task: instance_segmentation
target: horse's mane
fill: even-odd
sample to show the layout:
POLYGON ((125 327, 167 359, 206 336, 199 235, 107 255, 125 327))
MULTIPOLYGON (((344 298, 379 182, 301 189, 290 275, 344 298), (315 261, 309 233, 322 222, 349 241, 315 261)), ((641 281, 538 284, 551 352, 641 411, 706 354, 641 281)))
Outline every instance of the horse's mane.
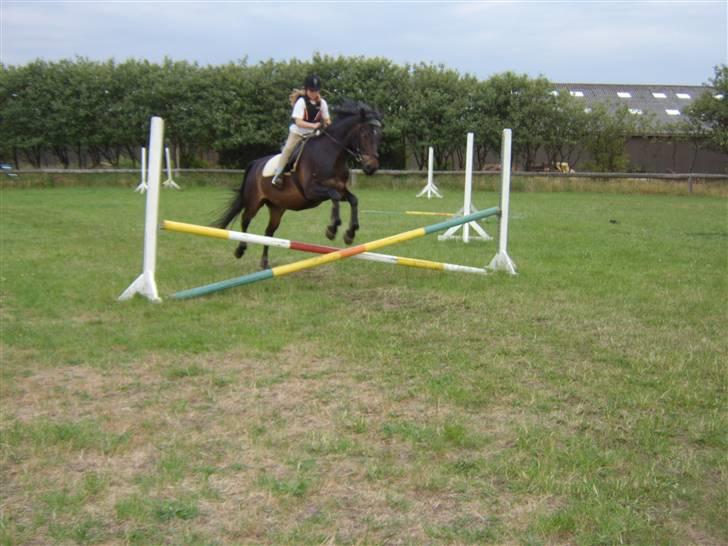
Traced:
POLYGON ((361 116, 362 120, 369 121, 375 120, 380 121, 384 118, 379 112, 364 102, 351 100, 347 99, 342 103, 333 107, 332 109, 336 117, 334 125, 349 119, 353 116, 361 116))

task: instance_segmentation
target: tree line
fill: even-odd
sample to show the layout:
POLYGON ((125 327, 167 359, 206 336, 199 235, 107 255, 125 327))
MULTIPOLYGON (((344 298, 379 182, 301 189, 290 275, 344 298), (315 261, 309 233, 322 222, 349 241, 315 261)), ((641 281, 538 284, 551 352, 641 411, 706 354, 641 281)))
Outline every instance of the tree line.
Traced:
MULTIPOLYGON (((38 167, 49 154, 63 166, 93 167, 106 164, 118 166, 136 162, 140 147, 146 145, 150 116, 160 116, 166 120, 166 140, 178 153, 181 167, 205 167, 205 152, 216 151, 221 166, 244 167, 250 159, 277 151, 286 137, 290 113, 288 95, 311 72, 319 74, 323 81, 323 94, 332 106, 346 99, 361 100, 377 108, 385 117, 382 164, 386 168, 403 168, 410 153, 420 169, 427 165, 427 146, 433 146, 438 170, 462 166, 465 135, 469 130, 477 133, 476 168, 483 168, 490 152, 499 153, 501 129, 510 126, 519 137, 514 142, 513 157, 525 170, 533 167, 539 151, 552 163, 579 164, 583 152, 590 156, 590 169, 605 171, 626 169, 625 141, 634 134, 654 132, 650 118, 631 115, 626 108, 614 110, 605 105, 585 112, 583 104, 565 91, 555 93, 548 79, 506 72, 481 80, 443 66, 423 63, 401 66, 383 58, 313 56, 312 60, 267 61, 249 65, 246 60, 214 66, 165 59, 161 64, 140 60, 98 62, 82 58, 52 62, 37 60, 22 66, 0 65, 0 160, 26 163, 38 167)), ((705 111, 717 105, 707 100, 703 108, 688 118, 694 125, 685 129, 726 150, 725 122, 720 113, 705 111)), ((716 67, 714 84, 726 86, 726 66, 716 67)))

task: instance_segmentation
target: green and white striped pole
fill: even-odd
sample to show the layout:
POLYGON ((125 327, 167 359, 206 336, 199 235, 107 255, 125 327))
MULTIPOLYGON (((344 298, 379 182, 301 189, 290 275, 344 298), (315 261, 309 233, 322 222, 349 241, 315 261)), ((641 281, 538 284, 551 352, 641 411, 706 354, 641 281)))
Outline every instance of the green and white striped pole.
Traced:
POLYGON ((231 288, 282 276, 323 265, 360 254, 448 229, 452 227, 482 219, 499 214, 500 208, 494 207, 463 216, 398 234, 327 254, 299 261, 250 274, 175 293, 170 296, 174 299, 186 299, 198 297, 231 288))

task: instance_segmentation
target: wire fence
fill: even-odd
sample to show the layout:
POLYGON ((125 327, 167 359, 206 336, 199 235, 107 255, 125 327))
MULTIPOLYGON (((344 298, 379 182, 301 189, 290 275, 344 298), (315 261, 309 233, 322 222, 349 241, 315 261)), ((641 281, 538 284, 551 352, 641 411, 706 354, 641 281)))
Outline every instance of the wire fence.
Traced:
MULTIPOLYGON (((723 174, 711 173, 658 173, 636 172, 582 172, 564 173, 556 171, 512 171, 511 176, 530 177, 562 178, 625 179, 686 181, 690 179, 709 180, 728 180, 728 173, 723 174)), ((140 169, 113 168, 85 169, 43 168, 39 169, 14 169, 3 171, 8 175, 39 174, 121 174, 140 173, 140 169)), ((203 174, 244 174, 244 169, 194 168, 173 169, 174 174, 196 173, 203 174)), ((376 174, 394 176, 427 176, 427 171, 421 170, 401 170, 379 169, 376 174)), ((434 171, 433 175, 465 175, 465 170, 444 170, 442 171, 434 171)), ((473 171, 473 175, 500 175, 500 170, 482 170, 473 171)), ((354 175, 364 174, 360 169, 351 169, 354 175)))

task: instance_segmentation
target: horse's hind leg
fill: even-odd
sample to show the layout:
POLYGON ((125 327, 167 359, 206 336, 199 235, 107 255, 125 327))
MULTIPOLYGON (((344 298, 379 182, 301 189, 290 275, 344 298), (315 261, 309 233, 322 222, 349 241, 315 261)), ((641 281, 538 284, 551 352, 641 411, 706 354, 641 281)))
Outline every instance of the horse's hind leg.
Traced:
POLYGON ((355 237, 356 232, 359 228, 358 215, 358 198, 354 194, 347 192, 345 196, 346 200, 349 202, 351 209, 351 213, 349 227, 345 233, 343 239, 347 245, 352 243, 355 237))
POLYGON ((331 217, 331 223, 327 226, 325 234, 328 239, 333 240, 335 239, 338 228, 341 224, 340 211, 340 197, 338 193, 334 191, 334 195, 329 194, 332 202, 331 217))
MULTIPOLYGON (((286 209, 284 209, 268 205, 269 211, 269 221, 264 234, 269 237, 272 237, 279 226, 282 217, 286 209)), ((268 269, 269 265, 268 254, 269 248, 268 246, 264 246, 263 252, 260 263, 261 269, 268 269)))
MULTIPOLYGON (((247 207, 244 211, 241 217, 241 226, 243 232, 247 232, 248 227, 262 205, 261 204, 254 208, 252 207, 247 207)), ((234 252, 235 257, 239 259, 243 256, 247 248, 247 243, 241 241, 238 246, 234 252)))

